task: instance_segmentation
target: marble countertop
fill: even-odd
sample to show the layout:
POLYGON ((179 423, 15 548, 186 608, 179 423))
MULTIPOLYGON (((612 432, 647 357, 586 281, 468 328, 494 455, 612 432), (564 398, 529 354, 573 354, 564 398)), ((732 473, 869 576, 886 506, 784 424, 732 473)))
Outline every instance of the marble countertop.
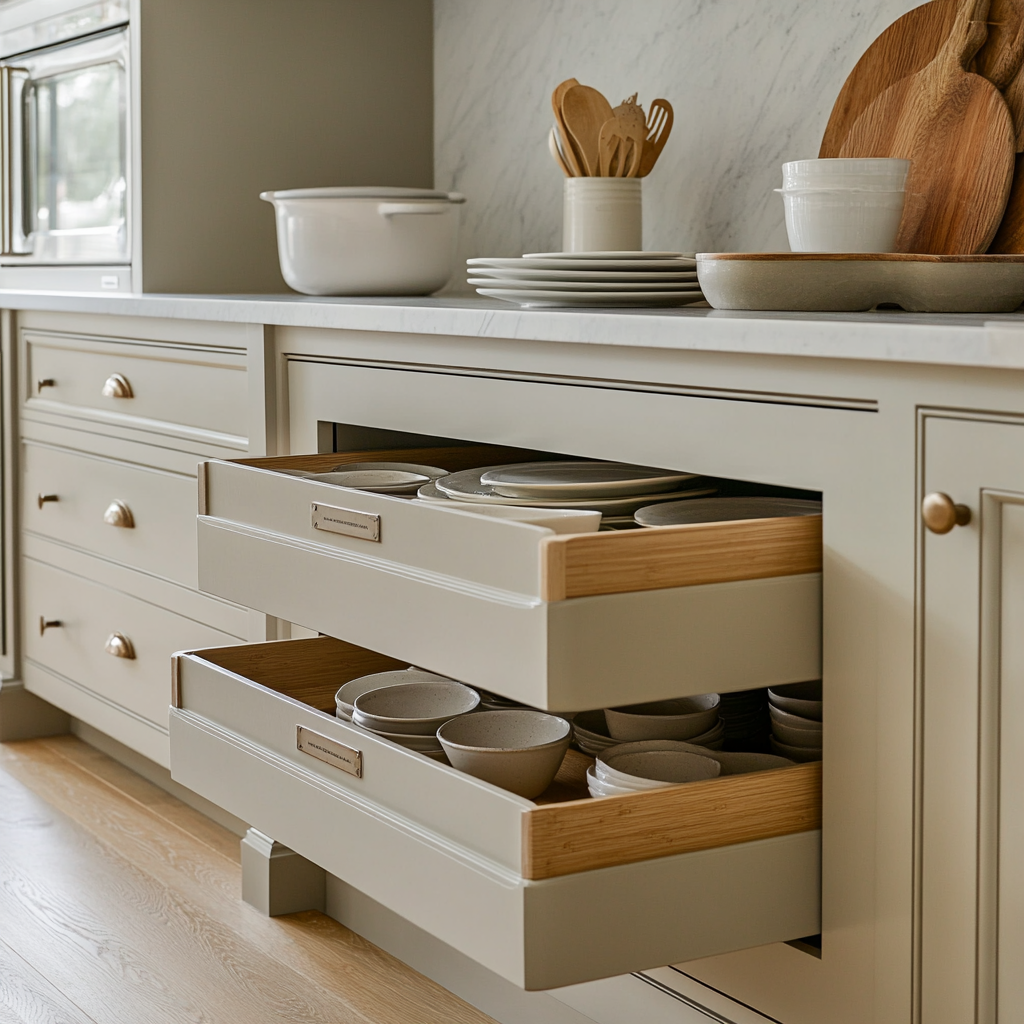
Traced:
POLYGON ((305 327, 667 349, 1024 369, 1024 313, 994 315, 910 314, 891 310, 867 313, 788 313, 720 311, 707 308, 625 310, 593 309, 523 310, 498 301, 472 297, 420 298, 323 298, 294 295, 146 295, 21 292, 0 290, 0 308, 221 321, 305 327))

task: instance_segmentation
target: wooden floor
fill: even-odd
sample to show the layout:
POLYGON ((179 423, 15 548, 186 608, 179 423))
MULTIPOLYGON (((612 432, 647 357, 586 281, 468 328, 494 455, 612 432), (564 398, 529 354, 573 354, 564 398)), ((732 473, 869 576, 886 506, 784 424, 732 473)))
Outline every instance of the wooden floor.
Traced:
POLYGON ((312 912, 268 920, 240 900, 239 846, 237 837, 72 736, 0 745, 0 1024, 262 1024, 268 1022, 347 1024, 487 1024, 489 1018, 329 918, 312 912))

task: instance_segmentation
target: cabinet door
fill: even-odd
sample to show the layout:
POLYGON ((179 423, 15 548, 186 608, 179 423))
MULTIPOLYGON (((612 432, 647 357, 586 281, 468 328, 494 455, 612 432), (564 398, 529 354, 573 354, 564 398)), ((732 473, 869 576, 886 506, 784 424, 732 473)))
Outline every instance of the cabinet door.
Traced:
POLYGON ((1024 952, 1024 634, 1024 424, 925 415, 922 495, 941 492, 970 508, 971 522, 940 535, 923 528, 922 599, 923 621, 919 796, 920 988, 919 1020, 931 1024, 1009 1024, 1018 1020, 1024 1000, 1024 979, 1019 968, 1024 952))

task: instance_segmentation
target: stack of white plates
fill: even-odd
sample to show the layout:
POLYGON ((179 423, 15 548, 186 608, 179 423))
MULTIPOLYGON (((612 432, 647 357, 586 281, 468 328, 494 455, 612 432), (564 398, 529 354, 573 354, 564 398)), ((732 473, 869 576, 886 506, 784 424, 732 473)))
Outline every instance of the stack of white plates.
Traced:
POLYGON ((703 300, 693 255, 673 252, 580 252, 576 253, 537 253, 518 258, 478 258, 468 260, 468 281, 482 295, 501 299, 527 307, 588 306, 679 306, 703 300))
POLYGON ((772 732, 771 745, 773 752, 796 761, 804 762, 820 760, 822 756, 823 738, 822 715, 822 692, 821 681, 812 681, 776 687, 768 690, 769 707, 772 732))
POLYGON ((592 797, 620 795, 715 778, 721 774, 722 766, 714 759, 682 746, 670 747, 662 741, 620 745, 602 753, 587 773, 588 789, 592 797))
POLYGON ((617 462, 577 461, 551 461, 493 466, 463 471, 444 476, 421 488, 417 495, 424 500, 451 500, 483 505, 528 506, 538 508, 571 508, 597 510, 610 517, 629 516, 643 505, 711 494, 716 490, 706 479, 693 474, 618 463, 617 462))

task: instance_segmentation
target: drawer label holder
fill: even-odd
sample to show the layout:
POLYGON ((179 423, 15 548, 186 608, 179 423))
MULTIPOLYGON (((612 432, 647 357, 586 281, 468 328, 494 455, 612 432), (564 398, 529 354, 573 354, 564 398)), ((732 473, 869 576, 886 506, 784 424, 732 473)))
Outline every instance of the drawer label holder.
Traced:
POLYGON ((326 763, 358 778, 362 778, 362 756, 361 751, 354 749, 305 727, 297 725, 297 749, 326 763))
POLYGON ((376 542, 380 542, 380 516, 349 509, 316 503, 311 503, 311 518, 313 528, 319 530, 376 542))

